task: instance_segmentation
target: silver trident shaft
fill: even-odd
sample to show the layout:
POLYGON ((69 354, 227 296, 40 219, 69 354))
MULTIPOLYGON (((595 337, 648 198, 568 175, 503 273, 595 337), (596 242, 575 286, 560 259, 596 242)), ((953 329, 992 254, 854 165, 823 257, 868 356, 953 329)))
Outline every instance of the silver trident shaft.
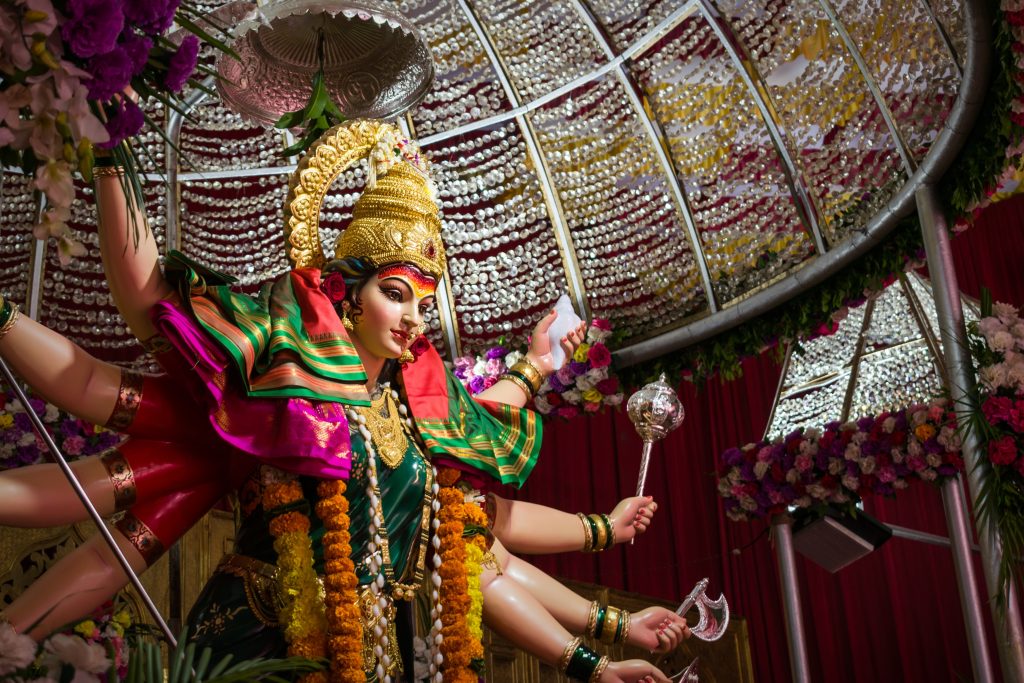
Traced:
POLYGON ((162 616, 114 539, 106 525, 73 472, 64 456, 45 427, 42 421, 32 408, 26 395, 12 373, 6 362, 0 357, 0 369, 6 381, 26 410, 36 432, 45 443, 106 542, 126 573, 131 583, 135 587, 148 610, 165 635, 172 649, 176 647, 176 640, 162 616))

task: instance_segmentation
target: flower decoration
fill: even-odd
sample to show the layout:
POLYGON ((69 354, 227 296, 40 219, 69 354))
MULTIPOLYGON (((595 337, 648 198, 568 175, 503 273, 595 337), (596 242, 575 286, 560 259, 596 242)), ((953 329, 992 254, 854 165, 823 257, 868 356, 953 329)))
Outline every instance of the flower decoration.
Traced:
POLYGON ((1004 544, 1000 578, 1004 582, 1022 577, 1021 565, 1014 560, 1024 549, 1024 436, 1024 320, 1013 306, 1001 303, 992 304, 988 292, 984 290, 982 298, 982 318, 968 325, 969 347, 978 372, 979 382, 975 393, 968 402, 968 428, 979 438, 979 458, 986 458, 992 467, 990 476, 982 478, 982 489, 977 505, 978 523, 992 525, 998 530, 1004 544))
POLYGON ((833 422, 820 429, 800 429, 782 437, 727 450, 721 457, 727 471, 717 484, 727 516, 737 521, 783 513, 790 507, 807 508, 827 504, 842 506, 852 505, 866 493, 893 495, 916 480, 939 483, 958 474, 962 467, 960 438, 957 432, 954 416, 945 400, 940 399, 926 405, 918 404, 901 411, 887 412, 846 423, 833 422))
MULTIPOLYGON (((568 419, 584 413, 595 413, 607 406, 619 406, 624 398, 621 382, 611 369, 611 353, 606 344, 613 332, 609 321, 595 317, 588 327, 586 339, 560 370, 546 379, 534 400, 535 410, 544 415, 555 415, 568 419)), ((453 371, 471 394, 477 394, 493 386, 507 370, 525 355, 519 351, 508 351, 502 344, 488 349, 483 356, 465 356, 455 359, 453 371)))
POLYGON ((321 282, 320 289, 328 298, 332 304, 337 304, 344 300, 346 293, 346 287, 343 274, 339 272, 334 272, 324 277, 321 282))
POLYGON ((0 162, 35 176, 34 188, 46 196, 49 209, 33 230, 38 239, 57 238, 62 263, 85 251, 71 238, 66 224, 74 196, 73 175, 91 181, 95 146, 111 150, 116 161, 127 169, 127 182, 140 191, 135 152, 124 142, 140 131, 146 119, 138 104, 122 95, 129 87, 144 98, 155 98, 172 108, 181 108, 175 97, 191 79, 198 65, 199 37, 190 33, 177 44, 163 35, 178 18, 182 26, 223 50, 225 46, 192 23, 186 16, 200 16, 183 0, 134 0, 130 2, 102 0, 11 0, 0 4, 0 162))
MULTIPOLYGON (((103 452, 121 442, 124 437, 117 433, 79 419, 38 398, 29 398, 29 407, 44 422, 58 447, 70 460, 103 452)), ((33 429, 31 420, 24 406, 16 399, 9 399, 0 392, 0 402, 4 406, 0 414, 0 469, 6 469, 43 462, 48 449, 46 445, 33 429)))
POLYGON ((43 681, 71 680, 110 683, 124 679, 128 673, 129 651, 126 640, 126 631, 132 624, 130 615, 124 604, 108 602, 101 606, 88 618, 68 628, 53 634, 37 644, 30 636, 18 634, 7 622, 0 622, 0 681, 38 680, 43 681))

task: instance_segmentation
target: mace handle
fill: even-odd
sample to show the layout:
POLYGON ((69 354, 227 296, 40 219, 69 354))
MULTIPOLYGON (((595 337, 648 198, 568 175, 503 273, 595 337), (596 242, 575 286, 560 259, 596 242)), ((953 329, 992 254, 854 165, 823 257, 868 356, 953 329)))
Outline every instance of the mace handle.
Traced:
MULTIPOLYGON (((641 461, 636 492, 636 496, 642 496, 644 489, 649 463, 652 446, 652 441, 644 441, 643 445, 641 461)), ((630 545, 635 544, 635 536, 630 540, 630 545)))

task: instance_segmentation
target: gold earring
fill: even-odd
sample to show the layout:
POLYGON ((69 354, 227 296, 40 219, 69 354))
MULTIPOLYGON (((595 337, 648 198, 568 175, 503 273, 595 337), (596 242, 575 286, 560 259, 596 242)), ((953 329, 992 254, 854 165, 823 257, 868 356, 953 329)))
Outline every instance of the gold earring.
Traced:
POLYGON ((354 325, 352 321, 348 316, 348 310, 343 308, 341 318, 341 323, 346 330, 351 331, 354 329, 354 325))
POLYGON ((415 362, 416 358, 414 354, 408 349, 405 349, 399 357, 398 361, 403 364, 407 364, 415 362))

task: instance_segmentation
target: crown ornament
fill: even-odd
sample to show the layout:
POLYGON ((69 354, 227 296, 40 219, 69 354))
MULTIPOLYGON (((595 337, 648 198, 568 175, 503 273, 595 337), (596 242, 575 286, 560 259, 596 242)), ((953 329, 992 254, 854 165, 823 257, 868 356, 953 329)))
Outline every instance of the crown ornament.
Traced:
POLYGON ((440 231, 441 222, 425 159, 416 147, 392 125, 380 121, 356 120, 343 123, 331 129, 310 147, 292 174, 286 203, 285 232, 289 259, 294 268, 323 267, 327 262, 321 242, 319 223, 322 204, 333 182, 339 175, 364 159, 368 160, 367 187, 354 206, 352 220, 337 241, 333 258, 360 257, 376 267, 399 262, 409 263, 435 278, 443 276, 446 262, 440 231))

